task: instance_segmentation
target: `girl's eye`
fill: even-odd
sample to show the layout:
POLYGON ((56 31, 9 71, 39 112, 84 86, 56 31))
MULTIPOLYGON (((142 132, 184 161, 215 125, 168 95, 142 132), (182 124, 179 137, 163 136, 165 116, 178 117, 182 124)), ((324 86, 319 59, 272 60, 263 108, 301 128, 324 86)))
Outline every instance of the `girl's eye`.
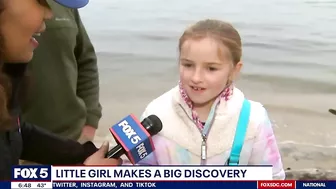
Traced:
POLYGON ((192 64, 190 63, 183 63, 181 64, 185 67, 192 67, 192 64))
POLYGON ((211 71, 216 71, 217 69, 218 68, 211 67, 207 68, 211 71))

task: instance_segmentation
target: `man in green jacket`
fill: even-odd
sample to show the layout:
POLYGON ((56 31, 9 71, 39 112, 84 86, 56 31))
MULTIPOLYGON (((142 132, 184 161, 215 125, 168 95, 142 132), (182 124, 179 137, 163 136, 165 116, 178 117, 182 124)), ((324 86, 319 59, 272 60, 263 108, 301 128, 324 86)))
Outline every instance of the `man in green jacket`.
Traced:
POLYGON ((33 59, 29 64, 28 74, 30 78, 31 82, 28 87, 28 98, 24 100, 22 119, 23 119, 40 126, 59 135, 84 142, 88 140, 93 140, 101 115, 102 109, 99 102, 99 78, 97 66, 97 59, 93 45, 92 45, 81 20, 78 10, 64 8, 53 1, 48 1, 54 16, 51 20, 46 21, 46 31, 37 39, 39 43, 39 47, 35 50, 33 59))

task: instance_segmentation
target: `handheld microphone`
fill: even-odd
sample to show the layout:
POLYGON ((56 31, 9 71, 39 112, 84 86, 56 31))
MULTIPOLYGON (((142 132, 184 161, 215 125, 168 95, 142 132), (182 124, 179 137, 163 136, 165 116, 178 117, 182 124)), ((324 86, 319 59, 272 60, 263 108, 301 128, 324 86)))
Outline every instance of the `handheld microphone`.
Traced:
POLYGON ((125 153, 133 165, 137 163, 146 157, 150 154, 155 150, 152 140, 151 136, 154 136, 162 130, 162 123, 160 119, 155 115, 151 115, 144 119, 141 123, 135 116, 131 114, 126 117, 110 128, 111 133, 115 139, 118 145, 113 148, 107 153, 106 158, 118 158, 125 153))

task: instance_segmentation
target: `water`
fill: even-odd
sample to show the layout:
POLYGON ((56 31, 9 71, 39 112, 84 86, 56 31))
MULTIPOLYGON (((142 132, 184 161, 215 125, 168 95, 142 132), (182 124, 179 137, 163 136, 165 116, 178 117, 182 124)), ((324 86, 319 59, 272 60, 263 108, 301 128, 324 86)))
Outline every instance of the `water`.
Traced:
POLYGON ((258 1, 242 0, 238 2, 234 0, 223 1, 219 0, 212 0, 204 1, 198 0, 188 1, 172 0, 168 1, 160 0, 95 0, 90 2, 90 5, 81 10, 82 18, 98 52, 103 53, 114 61, 124 57, 127 61, 115 63, 107 62, 100 62, 100 68, 109 68, 120 64, 121 68, 134 68, 138 72, 153 72, 176 67, 177 45, 178 38, 186 27, 200 19, 209 18, 223 19, 232 23, 241 34, 243 42, 243 59, 245 63, 244 74, 297 78, 333 84, 336 79, 336 63, 334 62, 336 49, 336 1, 282 0, 262 0, 258 1))
POLYGON ((334 160, 336 156, 336 132, 335 128, 336 122, 335 116, 328 113, 328 108, 336 108, 336 63, 334 62, 336 54, 336 0, 331 1, 293 0, 261 0, 257 1, 247 0, 183 0, 92 0, 90 5, 81 10, 82 19, 85 25, 99 56, 99 63, 101 90, 101 100, 103 107, 103 117, 98 130, 98 143, 107 135, 109 141, 113 141, 112 137, 106 132, 110 125, 130 113, 135 113, 139 116, 149 101, 160 95, 175 85, 177 80, 177 45, 179 37, 187 26, 205 18, 214 18, 221 19, 231 22, 240 32, 243 42, 243 59, 244 63, 243 76, 239 84, 248 98, 259 101, 265 105, 274 124, 274 128, 286 167, 299 168, 315 167, 336 169, 336 164, 334 160))

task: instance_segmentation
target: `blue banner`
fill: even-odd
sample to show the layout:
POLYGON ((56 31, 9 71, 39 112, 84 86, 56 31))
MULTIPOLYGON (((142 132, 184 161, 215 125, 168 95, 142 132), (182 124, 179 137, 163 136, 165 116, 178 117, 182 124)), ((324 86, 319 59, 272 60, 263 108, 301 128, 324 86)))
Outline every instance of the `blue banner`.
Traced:
POLYGON ((0 182, 0 188, 3 189, 10 189, 11 187, 11 182, 0 182))
POLYGON ((37 165, 20 165, 16 166, 13 166, 12 169, 12 180, 21 181, 51 181, 51 166, 37 165))
MULTIPOLYGON (((245 189, 250 189, 257 188, 257 182, 196 182, 198 181, 192 182, 179 182, 169 181, 171 182, 164 181, 159 182, 72 182, 70 184, 73 188, 84 189, 90 188, 94 189, 103 188, 157 188, 164 189, 183 188, 188 189, 186 188, 191 187, 194 189, 214 188, 225 187, 230 189, 241 187, 245 189)), ((53 188, 66 189, 70 188, 62 184, 70 185, 68 183, 62 182, 53 182, 53 188)))
POLYGON ((298 189, 302 189, 313 188, 320 189, 324 188, 325 189, 325 188, 330 189, 328 188, 332 189, 336 189, 336 181, 296 181, 296 188, 298 189))

